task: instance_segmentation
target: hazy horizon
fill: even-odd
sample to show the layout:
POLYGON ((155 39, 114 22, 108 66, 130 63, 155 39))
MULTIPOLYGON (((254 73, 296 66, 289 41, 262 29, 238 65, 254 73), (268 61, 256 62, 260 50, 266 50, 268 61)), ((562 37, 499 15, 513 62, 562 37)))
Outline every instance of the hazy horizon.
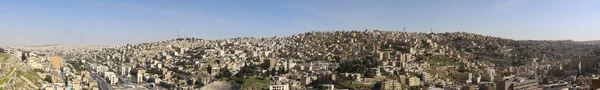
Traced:
POLYGON ((405 27, 407 32, 429 32, 431 28, 435 33, 446 32, 467 32, 497 37, 520 40, 567 40, 584 41, 600 39, 599 31, 600 26, 596 25, 595 21, 600 21, 599 1, 591 0, 566 1, 562 0, 491 0, 481 1, 477 0, 419 1, 400 1, 390 0, 364 1, 358 0, 342 1, 294 1, 290 0, 274 1, 203 1, 185 0, 179 1, 153 0, 134 2, 136 1, 108 0, 97 1, 91 0, 69 0, 61 2, 49 1, 21 0, 17 1, 0 1, 0 32, 4 32, 0 37, 0 46, 22 46, 60 44, 68 45, 79 44, 122 44, 148 42, 168 40, 177 38, 177 31, 181 31, 181 37, 194 37, 204 39, 214 39, 240 37, 259 37, 285 36, 313 31, 357 30, 372 29, 401 31, 405 27))
MULTIPOLYGON (((110 44, 102 43, 98 43, 96 44, 92 43, 88 43, 80 44, 82 43, 68 44, 38 44, 24 45, 20 45, 4 46, 0 45, 0 47, 5 47, 24 46, 34 46, 53 45, 116 45, 135 44, 151 42, 158 42, 162 41, 171 40, 177 39, 176 34, 174 38, 170 38, 158 40, 143 41, 135 42, 117 43, 110 44)), ((217 40, 221 39, 240 38, 238 37, 231 37, 213 38, 207 38, 189 37, 178 37, 181 38, 195 38, 207 40, 217 40)), ((248 37, 261 38, 269 38, 275 36, 280 37, 278 38, 286 37, 288 36, 284 36, 272 35, 273 36, 256 37, 252 36, 248 36, 248 37)), ((573 41, 579 42, 594 41, 600 41, 600 40, 571 40, 573 41)), ((328 30, 331 31, 365 31, 363 30, 328 30)), ((515 40, 537 40, 535 39, 512 39, 515 40)), ((407 32, 412 33, 430 33, 428 32, 411 32, 407 31, 407 32)), ((403 31, 401 30, 380 30, 383 31, 403 31)), ((500 37, 498 38, 510 39, 512 38, 500 37)), ((433 32, 436 33, 445 33, 447 32, 433 32)), ((546 39, 536 39, 539 40, 548 40, 546 39)), ((564 40, 569 40, 571 39, 561 39, 564 40)), ((499 37, 497 36, 491 36, 492 37, 499 37)), ((477 34, 479 33, 471 33, 473 34, 477 34)), ((460 31, 454 31, 457 32, 462 32, 460 31)), ((303 34, 301 33, 295 33, 298 34, 303 34)), ((484 35, 486 36, 490 36, 490 35, 484 35)), ((447 33, 452 33, 453 32, 449 32, 447 33)), ((312 31, 308 31, 306 32, 310 32, 312 31)), ((484 34, 479 34, 481 35, 483 35, 484 34)), ((294 35, 296 34, 291 34, 294 35)), ((292 35, 287 35, 290 36, 292 35)), ((369 30, 371 30, 370 28, 369 30)), ((559 39, 558 41, 560 41, 559 39)))

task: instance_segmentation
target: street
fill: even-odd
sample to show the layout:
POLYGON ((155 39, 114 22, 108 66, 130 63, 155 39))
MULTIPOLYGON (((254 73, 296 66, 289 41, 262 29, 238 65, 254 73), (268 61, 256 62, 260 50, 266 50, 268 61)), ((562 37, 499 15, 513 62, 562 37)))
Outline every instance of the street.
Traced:
POLYGON ((91 76, 98 81, 98 85, 100 90, 111 90, 111 89, 108 85, 108 84, 103 78, 96 75, 96 73, 92 73, 91 76))

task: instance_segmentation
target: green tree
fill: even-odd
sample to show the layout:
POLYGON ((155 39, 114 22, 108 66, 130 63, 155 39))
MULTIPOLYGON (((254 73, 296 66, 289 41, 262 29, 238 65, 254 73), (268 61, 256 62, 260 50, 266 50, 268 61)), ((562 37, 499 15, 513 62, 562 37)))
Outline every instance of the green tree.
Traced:
POLYGON ((220 71, 216 76, 216 78, 221 79, 226 79, 231 77, 232 75, 232 73, 226 68, 221 68, 220 71))
POLYGON ((46 81, 50 83, 53 83, 52 78, 53 77, 48 75, 43 79, 46 81))
POLYGON ((420 90, 422 88, 419 86, 414 86, 410 87, 410 90, 420 90))

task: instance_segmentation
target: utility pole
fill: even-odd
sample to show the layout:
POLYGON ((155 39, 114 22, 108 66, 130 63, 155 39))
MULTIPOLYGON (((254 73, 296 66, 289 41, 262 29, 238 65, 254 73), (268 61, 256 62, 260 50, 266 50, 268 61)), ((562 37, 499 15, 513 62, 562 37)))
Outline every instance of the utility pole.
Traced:
POLYGON ((178 28, 177 33, 177 38, 181 38, 180 35, 180 30, 178 28))

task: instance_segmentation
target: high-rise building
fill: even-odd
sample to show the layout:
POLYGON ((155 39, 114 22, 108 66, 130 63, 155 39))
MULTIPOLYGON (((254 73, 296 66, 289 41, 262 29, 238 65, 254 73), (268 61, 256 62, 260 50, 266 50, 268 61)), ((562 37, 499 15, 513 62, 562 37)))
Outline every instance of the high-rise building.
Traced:
POLYGON ((271 69, 275 68, 277 61, 278 60, 272 59, 266 59, 268 60, 263 60, 265 61, 264 64, 265 65, 269 68, 267 69, 271 69))
POLYGON ((146 70, 138 70, 137 73, 137 83, 143 83, 143 79, 145 71, 146 70))
POLYGON ((303 85, 307 85, 311 83, 312 83, 313 80, 309 77, 305 76, 301 77, 300 81, 301 79, 300 83, 303 85))

